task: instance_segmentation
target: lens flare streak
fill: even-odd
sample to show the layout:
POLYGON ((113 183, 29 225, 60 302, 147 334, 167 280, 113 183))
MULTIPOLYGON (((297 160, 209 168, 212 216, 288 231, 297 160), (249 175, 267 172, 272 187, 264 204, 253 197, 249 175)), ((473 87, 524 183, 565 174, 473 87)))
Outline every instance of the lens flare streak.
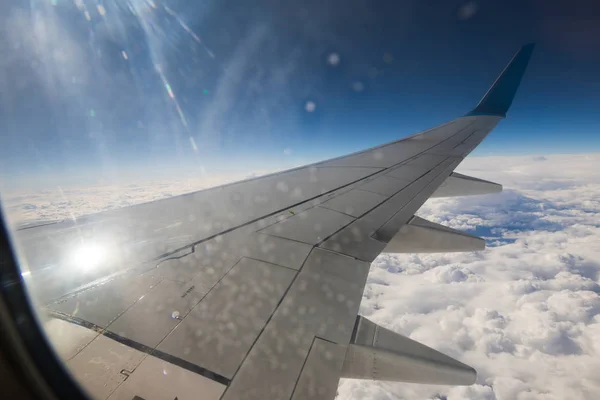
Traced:
POLYGON ((162 70, 159 64, 155 66, 155 67, 158 74, 166 90, 169 97, 173 102, 182 124, 185 128, 185 129, 189 131, 187 120, 174 93, 170 84, 162 70))
MULTIPOLYGON (((135 54, 135 49, 127 47, 126 30, 132 23, 126 19, 133 15, 137 20, 144 33, 154 68, 169 99, 172 103, 187 134, 191 137, 188 121, 182 108, 176 92, 168 78, 169 72, 169 60, 165 54, 165 46, 176 46, 176 36, 172 35, 172 26, 179 26, 198 45, 206 52, 211 59, 215 59, 215 55, 204 43, 200 37, 183 19, 180 15, 171 8, 154 0, 131 0, 124 2, 113 0, 100 1, 96 0, 72 0, 75 6, 90 23, 93 16, 90 11, 96 11, 101 18, 101 22, 90 24, 90 35, 95 36, 95 26, 100 23, 108 29, 111 36, 115 38, 122 37, 124 42, 120 50, 120 56, 125 60, 130 61, 130 67, 134 72, 135 54), (168 23, 167 19, 173 19, 176 25, 168 23)), ((94 118, 95 112, 91 109, 89 116, 94 118)), ((209 94, 205 89, 204 94, 209 94)))
POLYGON ((171 9, 163 4, 163 9, 176 20, 179 24, 198 44, 202 46, 207 53, 211 58, 215 58, 214 53, 205 45, 197 34, 183 21, 181 17, 171 9))

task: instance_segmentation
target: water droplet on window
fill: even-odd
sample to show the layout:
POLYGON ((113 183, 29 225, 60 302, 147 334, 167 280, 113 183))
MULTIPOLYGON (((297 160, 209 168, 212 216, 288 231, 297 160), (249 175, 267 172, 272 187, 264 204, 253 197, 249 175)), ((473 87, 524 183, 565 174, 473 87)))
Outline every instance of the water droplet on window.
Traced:
POLYGON ((359 81, 355 81, 352 85, 352 89, 357 92, 362 92, 364 89, 364 85, 363 83, 359 81))
POLYGON ((477 5, 474 1, 470 1, 460 7, 457 14, 458 14, 458 18, 462 20, 466 20, 469 19, 475 15, 478 9, 477 5))
POLYGON ((332 66, 337 66, 340 62, 340 55, 334 52, 330 54, 329 55, 327 59, 327 63, 332 66))
POLYGON ((287 192, 289 190, 288 186, 285 181, 281 181, 276 184, 277 191, 278 190, 283 192, 287 192))

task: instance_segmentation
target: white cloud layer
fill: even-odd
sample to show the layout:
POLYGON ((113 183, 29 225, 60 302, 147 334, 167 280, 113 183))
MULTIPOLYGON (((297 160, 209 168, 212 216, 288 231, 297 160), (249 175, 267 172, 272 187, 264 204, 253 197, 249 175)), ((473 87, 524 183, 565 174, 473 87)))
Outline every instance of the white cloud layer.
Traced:
POLYGON ((77 186, 46 188, 39 190, 23 190, 2 193, 2 205, 12 225, 19 227, 72 218, 104 211, 153 201, 196 191, 248 178, 252 178, 267 173, 264 171, 259 172, 212 175, 206 174, 195 178, 150 180, 116 184, 100 184, 88 186, 77 186))
POLYGON ((340 383, 338 399, 595 399, 600 395, 600 290, 600 176, 597 172, 600 155, 582 155, 533 157, 492 157, 467 159, 459 168, 460 172, 505 184, 505 192, 488 196, 429 200, 419 212, 421 217, 459 229, 465 229, 486 237, 489 249, 479 253, 400 255, 383 254, 373 263, 361 307, 361 313, 381 325, 438 349, 475 367, 478 371, 477 385, 469 387, 454 387, 344 380, 340 383))
MULTIPOLYGON (((599 291, 600 247, 600 154, 559 156, 469 158, 460 166, 459 172, 505 184, 505 190, 501 195, 429 200, 418 213, 421 217, 459 229, 469 230, 487 238, 488 249, 479 253, 400 255, 383 254, 373 263, 361 307, 361 313, 381 325, 438 349, 475 367, 479 372, 477 384, 469 387, 452 387, 344 380, 340 383, 338 399, 593 399, 600 395, 600 300, 599 291)), ((176 195, 238 179, 244 175, 208 178, 71 188, 3 194, 3 205, 13 223, 20 224, 63 219, 176 195)))

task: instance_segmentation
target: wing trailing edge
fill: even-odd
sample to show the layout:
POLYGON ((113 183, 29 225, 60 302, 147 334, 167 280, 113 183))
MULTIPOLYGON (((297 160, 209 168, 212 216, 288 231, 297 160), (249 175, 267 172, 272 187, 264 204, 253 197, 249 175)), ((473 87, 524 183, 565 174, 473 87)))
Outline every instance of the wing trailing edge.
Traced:
POLYGON ((419 217, 414 216, 409 222, 400 229, 396 235, 391 238, 385 247, 384 252, 391 253, 426 253, 449 252, 458 252, 479 251, 485 249, 485 243, 484 239, 438 224, 431 222, 419 217))
POLYGON ((535 45, 534 42, 523 46, 515 55, 479 103, 467 116, 487 115, 505 117, 507 112, 510 107, 528 64, 535 45))
POLYGON ((472 195, 481 195, 501 192, 503 188, 502 185, 488 181, 453 172, 433 194, 430 198, 443 197, 452 197, 472 195))
POLYGON ((347 351, 342 370, 342 378, 391 381, 430 384, 459 385, 472 385, 476 379, 476 371, 471 367, 444 354, 404 336, 379 326, 362 316, 358 315, 352 339, 347 351))

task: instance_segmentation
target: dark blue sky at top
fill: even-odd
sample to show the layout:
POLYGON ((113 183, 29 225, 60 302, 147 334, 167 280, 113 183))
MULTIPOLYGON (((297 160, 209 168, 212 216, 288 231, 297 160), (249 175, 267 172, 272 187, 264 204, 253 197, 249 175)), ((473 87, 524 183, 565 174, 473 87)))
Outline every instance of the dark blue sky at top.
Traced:
POLYGON ((235 1, 97 1, 36 0, 27 5, 4 3, 0 10, 5 31, 0 42, 1 59, 0 168, 4 181, 63 184, 116 178, 170 176, 281 168, 332 157, 394 140, 440 124, 468 112, 479 100, 516 50, 526 42, 537 42, 536 50, 509 115, 474 153, 479 155, 590 152, 600 150, 600 10, 593 2, 511 1, 445 1, 315 0, 291 3, 273 0, 235 1), (313 112, 307 112, 307 103, 315 104, 313 112))

